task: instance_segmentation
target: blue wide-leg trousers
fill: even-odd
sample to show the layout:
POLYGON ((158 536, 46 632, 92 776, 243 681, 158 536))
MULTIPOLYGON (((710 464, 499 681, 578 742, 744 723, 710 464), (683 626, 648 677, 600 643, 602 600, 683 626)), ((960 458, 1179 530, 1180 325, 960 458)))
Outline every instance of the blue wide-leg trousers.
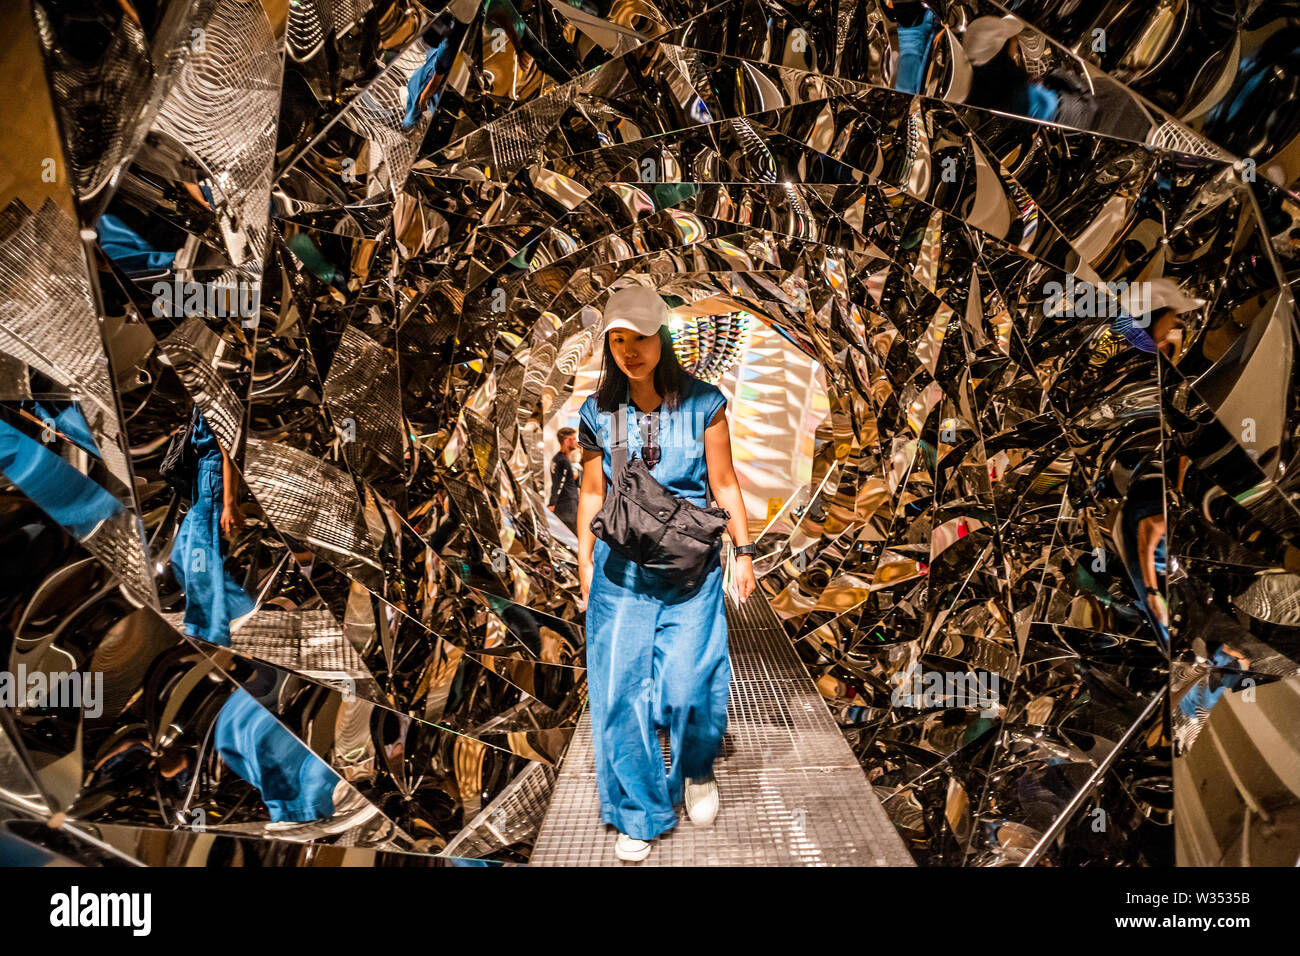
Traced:
POLYGON ((677 824, 674 806, 684 798, 684 778, 708 778, 725 734, 731 671, 720 562, 714 561, 699 586, 688 591, 612 551, 603 539, 596 539, 593 555, 594 572, 586 613, 587 678, 601 819, 634 838, 649 840, 677 824), (657 730, 668 729, 671 762, 666 773, 657 730))
POLYGON ((184 627, 187 635, 227 647, 231 645, 230 626, 232 620, 254 610, 255 602, 225 569, 220 523, 223 483, 220 458, 213 460, 200 460, 196 476, 194 501, 182 522, 173 545, 170 561, 173 572, 185 595, 184 627))

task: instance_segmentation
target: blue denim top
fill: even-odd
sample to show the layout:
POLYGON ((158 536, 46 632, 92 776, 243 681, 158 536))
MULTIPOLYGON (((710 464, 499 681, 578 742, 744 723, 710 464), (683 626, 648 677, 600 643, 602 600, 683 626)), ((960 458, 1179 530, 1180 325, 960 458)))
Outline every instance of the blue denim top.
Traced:
MULTIPOLYGON (((702 506, 708 504, 707 467, 704 446, 704 432, 718 410, 726 405, 726 398, 720 388, 688 375, 683 395, 677 408, 671 409, 662 401, 659 408, 657 443, 662 450, 662 457, 649 473, 670 492, 702 506)), ((584 402, 579 411, 578 444, 585 449, 603 451, 602 463, 607 483, 612 481, 612 438, 613 412, 598 411, 594 392, 584 402)), ((642 438, 639 423, 640 411, 633 405, 622 405, 621 409, 625 415, 629 460, 634 456, 640 457, 642 438)))

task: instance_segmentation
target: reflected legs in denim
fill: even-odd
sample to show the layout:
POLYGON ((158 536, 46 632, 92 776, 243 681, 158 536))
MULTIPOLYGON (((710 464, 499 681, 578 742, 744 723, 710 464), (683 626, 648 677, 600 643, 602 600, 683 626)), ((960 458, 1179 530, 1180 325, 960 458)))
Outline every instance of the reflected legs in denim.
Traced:
POLYGON ((224 567, 220 526, 222 491, 221 460, 200 459, 196 478, 195 499, 181 525, 171 551, 171 568, 186 598, 184 621, 186 635, 230 647, 230 621, 252 611, 256 605, 239 584, 233 580, 224 567))

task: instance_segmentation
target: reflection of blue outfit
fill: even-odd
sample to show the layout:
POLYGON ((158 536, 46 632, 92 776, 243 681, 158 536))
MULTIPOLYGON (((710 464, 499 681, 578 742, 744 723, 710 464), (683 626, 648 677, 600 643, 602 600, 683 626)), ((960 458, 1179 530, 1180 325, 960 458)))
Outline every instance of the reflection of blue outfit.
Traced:
MULTIPOLYGON (((1122 312, 1111 322, 1111 330, 1116 334, 1122 335, 1130 345, 1146 353, 1155 354, 1158 350, 1155 340, 1147 333, 1146 329, 1136 325, 1133 317, 1122 312)), ((1150 321, 1149 316, 1146 321, 1150 321)))
POLYGON ((1222 127, 1239 121, 1263 81, 1271 72, 1268 67, 1268 57, 1256 56, 1243 57, 1238 67, 1234 84, 1235 89, 1221 99, 1206 115, 1207 127, 1222 127))
MULTIPOLYGON (((700 584, 692 591, 625 558, 598 538, 594 547, 594 570, 586 614, 586 647, 589 702, 602 821, 637 839, 650 839, 677 824, 673 805, 683 799, 684 777, 708 778, 725 732, 731 672, 720 560, 713 563, 700 584), (656 728, 668 728, 672 763, 666 776, 656 728)), ((677 410, 661 406, 659 443, 663 455, 650 474, 671 492, 704 506, 707 496, 703 431, 726 398, 717 387, 689 377, 687 390, 677 410)), ((579 444, 590 450, 602 450, 607 486, 612 477, 611 412, 597 412, 594 394, 580 408, 579 444)), ((631 414, 627 423, 629 455, 639 454, 642 436, 631 414)))
MULTIPOLYGON (((115 497, 44 445, 0 420, 0 469, 13 484, 54 520, 81 541, 89 536, 101 522, 122 511, 122 505, 115 497)), ((77 412, 76 417, 84 425, 84 420, 77 412)))
POLYGON ((287 238, 286 243, 293 254, 317 278, 326 283, 334 283, 341 278, 341 273, 320 251, 310 237, 304 232, 299 231, 287 238))
POLYGON ((899 49, 895 88, 901 92, 916 93, 920 91, 930 43, 935 31, 935 17, 932 11, 927 8, 921 20, 913 26, 897 28, 899 49))
POLYGON ((251 695, 241 687, 230 696, 218 715, 214 731, 214 744, 219 754, 234 771, 258 789, 273 821, 305 822, 331 817, 334 812, 332 793, 340 779, 329 766, 286 729, 251 695))
POLYGON ((1027 115, 1033 118, 1044 121, 1050 121, 1054 119, 1057 113, 1059 98, 1055 92, 1038 83, 1031 83, 1028 88, 1028 104, 1027 115))
POLYGON ((1200 680, 1184 694, 1179 703, 1180 711, 1185 715, 1192 718, 1196 717, 1197 704, 1207 713, 1227 691, 1241 682, 1240 665, 1238 661, 1220 647, 1213 653, 1212 666, 1237 671, 1218 674, 1219 687, 1213 689, 1209 688, 1209 676, 1200 680))
POLYGON ((163 252, 156 250, 141 236, 115 216, 106 213, 99 218, 96 224, 101 249, 110 258, 130 277, 157 274, 170 270, 176 256, 176 252, 163 252))
POLYGON ((1057 117, 1060 101, 1058 94, 1041 83, 1028 81, 1023 67, 1016 63, 1004 46, 996 56, 981 66, 975 67, 967 103, 974 106, 1050 122, 1057 117))
POLYGON ((96 441, 83 415, 74 401, 52 403, 53 407, 57 407, 58 411, 52 414, 41 402, 33 402, 31 412, 40 419, 53 421, 55 429, 93 456, 101 457, 96 441))
POLYGON ((216 438, 200 413, 190 434, 198 459, 193 502, 178 531, 171 553, 171 568, 186 597, 184 621, 186 635, 230 647, 230 621, 255 609, 254 602, 224 569, 220 523, 223 487, 221 450, 216 438))
MULTIPOLYGON (((448 65, 442 65, 441 60, 446 59, 450 49, 449 36, 427 52, 425 62, 409 77, 407 89, 407 104, 402 127, 408 130, 415 126, 420 116, 419 101, 420 94, 433 76, 440 73, 446 75, 448 65)), ((426 111, 435 109, 442 90, 438 90, 425 105, 426 111)))

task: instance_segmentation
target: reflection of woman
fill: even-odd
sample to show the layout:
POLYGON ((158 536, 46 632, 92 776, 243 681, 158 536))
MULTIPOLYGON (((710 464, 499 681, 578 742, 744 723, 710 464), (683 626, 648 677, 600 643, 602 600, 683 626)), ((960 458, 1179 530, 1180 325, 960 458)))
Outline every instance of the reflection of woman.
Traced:
POLYGON ((1198 707, 1207 714, 1222 696, 1229 690, 1238 686, 1244 678, 1243 670, 1249 667, 1249 659, 1224 643, 1216 649, 1209 661, 1209 667, 1204 675, 1189 687, 1179 702, 1180 712, 1187 717, 1196 719, 1198 707))
POLYGON ((453 42, 453 36, 447 35, 435 46, 429 48, 426 53, 425 62, 411 74, 407 86, 407 104, 402 123, 403 129, 411 130, 425 111, 435 111, 442 87, 457 52, 453 42))
MULTIPOLYGON (((711 487, 718 504, 731 514, 729 532, 738 546, 749 543, 745 508, 732 463, 724 396, 718 388, 685 374, 678 363, 666 325, 667 309, 655 291, 635 285, 612 295, 606 311, 604 370, 600 386, 581 406, 579 435, 584 469, 578 512, 579 568, 586 613, 588 693, 602 821, 620 829, 615 852, 621 860, 642 860, 650 851, 650 840, 677 824, 674 804, 684 798, 690 818, 697 824, 711 824, 719 803, 712 767, 726 728, 730 667, 720 562, 712 562, 695 586, 648 571, 593 536, 589 525, 601 507, 612 472, 612 415, 625 415, 628 455, 638 454, 652 469, 652 476, 671 493, 704 506, 711 487), (672 763, 666 775, 656 729, 668 729, 672 763)), ((750 557, 737 560, 737 578, 742 601, 756 586, 750 557)))
POLYGON ((1136 464, 1129 479, 1113 533, 1128 579, 1138 598, 1138 607, 1158 637, 1163 648, 1169 648, 1169 613, 1158 577, 1166 572, 1166 556, 1164 498, 1164 477, 1159 450, 1146 453, 1136 464))
POLYGON ((225 570, 222 535, 232 536, 244 527, 244 519, 237 502, 237 481, 232 464, 201 414, 196 415, 188 438, 198 458, 191 505, 180 527, 171 554, 171 567, 186 597, 184 621, 186 635, 229 647, 231 620, 252 612, 255 604, 225 570))
POLYGON ((972 81, 965 102, 969 105, 1047 121, 1055 117, 1059 101, 1057 94, 1039 83, 1032 82, 1022 63, 1016 36, 1024 26, 1016 18, 985 16, 974 19, 966 30, 963 44, 972 67, 972 81))

